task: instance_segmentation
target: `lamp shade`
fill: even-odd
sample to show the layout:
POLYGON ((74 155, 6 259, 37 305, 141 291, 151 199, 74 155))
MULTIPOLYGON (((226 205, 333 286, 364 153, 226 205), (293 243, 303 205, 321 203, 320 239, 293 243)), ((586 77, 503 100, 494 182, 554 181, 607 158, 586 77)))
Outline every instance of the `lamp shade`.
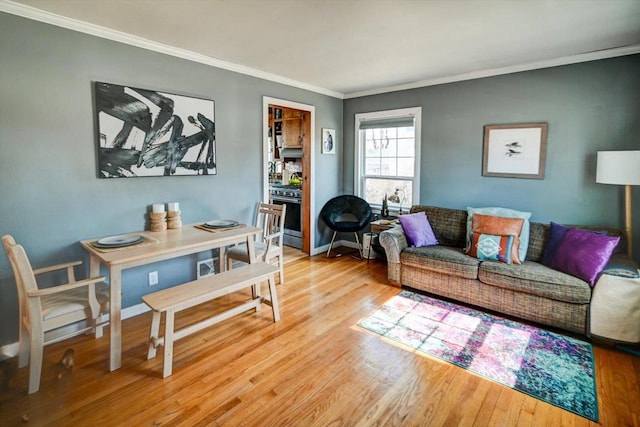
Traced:
POLYGON ((597 154, 597 171, 596 182, 604 184, 631 185, 640 185, 640 150, 629 150, 627 151, 599 151, 597 154))

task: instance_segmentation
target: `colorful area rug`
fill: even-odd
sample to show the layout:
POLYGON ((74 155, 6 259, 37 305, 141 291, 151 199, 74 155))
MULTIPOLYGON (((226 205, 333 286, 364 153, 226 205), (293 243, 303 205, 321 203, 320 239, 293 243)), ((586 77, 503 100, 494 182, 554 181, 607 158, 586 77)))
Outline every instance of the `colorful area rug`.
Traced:
POLYGON ((360 326, 416 350, 439 358, 497 382, 594 421, 598 421, 598 410, 592 345, 585 342, 472 309, 404 290, 358 324, 360 326))

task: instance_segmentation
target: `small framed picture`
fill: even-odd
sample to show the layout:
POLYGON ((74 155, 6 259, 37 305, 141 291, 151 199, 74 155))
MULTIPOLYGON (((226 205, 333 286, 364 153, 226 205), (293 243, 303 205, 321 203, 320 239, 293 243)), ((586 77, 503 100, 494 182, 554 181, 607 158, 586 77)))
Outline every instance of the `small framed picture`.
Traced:
POLYGON ((547 123, 529 123, 527 124, 499 125, 485 125, 484 130, 483 162, 482 175, 492 177, 544 179, 545 163, 546 157, 547 123))
POLYGON ((322 141, 321 154, 335 154, 336 148, 336 133, 335 129, 322 128, 322 141))

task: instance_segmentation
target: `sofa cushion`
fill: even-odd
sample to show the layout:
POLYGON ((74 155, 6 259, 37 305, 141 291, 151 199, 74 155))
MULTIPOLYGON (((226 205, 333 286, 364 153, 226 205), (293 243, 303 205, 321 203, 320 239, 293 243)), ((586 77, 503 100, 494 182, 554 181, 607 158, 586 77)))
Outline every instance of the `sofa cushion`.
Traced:
POLYGON ((541 261, 546 244, 549 232, 549 224, 530 222, 529 246, 527 252, 527 260, 539 262, 541 261))
POLYGON ((485 262, 481 263, 478 274, 479 280, 486 284, 556 300, 570 303, 585 304, 589 303, 591 295, 591 289, 587 282, 565 273, 560 272, 533 261, 526 261, 522 265, 516 266, 493 262, 485 262))
POLYGON ((425 213, 423 212, 419 212, 412 214, 402 215, 398 217, 400 223, 407 238, 409 245, 415 247, 422 247, 426 246, 437 245, 438 243, 431 226, 425 213))
POLYGON ((401 264, 420 269, 425 269, 468 279, 477 279, 478 275, 478 267, 480 263, 478 259, 465 255, 462 248, 456 248, 440 245, 419 248, 408 248, 404 250, 401 255, 401 264))
POLYGON ((531 212, 523 212, 511 209, 499 207, 485 207, 479 208, 467 207, 467 224, 466 245, 468 245, 470 232, 472 228, 472 219, 474 214, 480 214, 497 216, 511 218, 522 218, 524 221, 520 235, 518 257, 520 261, 525 261, 529 242, 529 232, 530 228, 529 219, 531 216, 531 212))
POLYGON ((424 211, 426 214, 436 237, 440 245, 462 248, 465 246, 466 231, 467 213, 465 210, 419 205, 413 205, 410 211, 412 213, 424 211))

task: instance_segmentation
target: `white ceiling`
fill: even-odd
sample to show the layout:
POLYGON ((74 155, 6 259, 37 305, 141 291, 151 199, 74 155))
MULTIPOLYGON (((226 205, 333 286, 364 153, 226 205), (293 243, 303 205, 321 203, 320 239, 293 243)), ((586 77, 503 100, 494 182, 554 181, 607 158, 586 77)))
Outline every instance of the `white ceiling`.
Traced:
POLYGON ((208 63, 340 97, 347 97, 577 62, 640 52, 640 0, 22 0, 12 1, 0 0, 1 10, 208 63))

